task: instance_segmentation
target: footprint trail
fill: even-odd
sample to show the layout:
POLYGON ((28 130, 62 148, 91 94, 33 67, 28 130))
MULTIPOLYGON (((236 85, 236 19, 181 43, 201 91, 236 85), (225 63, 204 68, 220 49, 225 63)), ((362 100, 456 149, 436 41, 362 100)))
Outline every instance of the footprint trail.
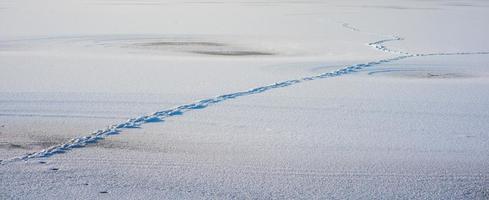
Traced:
POLYGON ((342 26, 352 31, 379 36, 388 38, 366 44, 377 50, 397 55, 396 57, 347 66, 333 71, 324 73, 317 75, 283 81, 238 92, 221 95, 215 97, 199 100, 195 102, 179 106, 169 109, 155 112, 151 114, 130 119, 122 123, 112 125, 104 129, 97 130, 86 136, 75 138, 66 143, 57 145, 40 151, 0 161, 2 165, 13 162, 20 161, 27 161, 31 159, 50 157, 50 156, 68 151, 77 148, 81 148, 110 136, 120 133, 126 129, 141 127, 144 123, 161 122, 168 118, 179 115, 182 115, 190 111, 202 109, 215 104, 229 100, 261 93, 271 90, 290 86, 304 82, 320 79, 331 78, 350 74, 366 68, 414 57, 437 56, 464 55, 474 55, 489 54, 489 52, 467 52, 445 53, 415 54, 389 49, 385 45, 385 43, 404 40, 403 38, 395 36, 389 36, 365 32, 346 23, 343 23, 342 26))

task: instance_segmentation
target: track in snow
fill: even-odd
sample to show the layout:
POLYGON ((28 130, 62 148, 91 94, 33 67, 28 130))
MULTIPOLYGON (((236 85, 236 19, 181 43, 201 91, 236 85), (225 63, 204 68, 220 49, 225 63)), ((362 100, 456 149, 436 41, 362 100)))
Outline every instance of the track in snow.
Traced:
POLYGON ((125 129, 136 128, 146 123, 161 122, 168 118, 194 110, 203 109, 209 106, 228 100, 250 95, 262 93, 271 90, 286 87, 304 82, 327 78, 331 78, 353 73, 365 68, 396 61, 413 57, 436 56, 461 55, 489 54, 489 52, 469 52, 447 53, 413 54, 394 50, 387 48, 384 44, 388 42, 399 41, 404 39, 396 36, 389 36, 365 32, 346 23, 343 23, 342 26, 353 31, 368 34, 370 34, 388 38, 366 44, 380 51, 399 55, 396 57, 347 66, 331 72, 323 73, 318 75, 283 81, 268 85, 254 88, 244 91, 226 94, 201 100, 169 109, 155 112, 155 113, 130 119, 125 122, 109 126, 108 128, 98 130, 87 136, 75 138, 66 143, 50 147, 41 151, 32 153, 18 157, 11 158, 6 160, 0 160, 1 165, 17 161, 26 161, 31 159, 48 157, 56 154, 63 153, 72 149, 84 147, 90 143, 94 143, 107 137, 113 135, 118 134, 125 129))

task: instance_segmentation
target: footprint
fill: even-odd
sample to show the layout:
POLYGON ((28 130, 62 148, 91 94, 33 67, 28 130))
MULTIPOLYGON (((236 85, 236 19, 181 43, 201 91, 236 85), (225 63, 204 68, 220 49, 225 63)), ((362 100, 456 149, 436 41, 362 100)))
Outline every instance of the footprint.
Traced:
POLYGON ((103 194, 107 194, 109 192, 107 191, 100 191, 99 193, 103 194))
POLYGON ((58 168, 50 168, 50 170, 54 171, 58 171, 60 169, 58 168))

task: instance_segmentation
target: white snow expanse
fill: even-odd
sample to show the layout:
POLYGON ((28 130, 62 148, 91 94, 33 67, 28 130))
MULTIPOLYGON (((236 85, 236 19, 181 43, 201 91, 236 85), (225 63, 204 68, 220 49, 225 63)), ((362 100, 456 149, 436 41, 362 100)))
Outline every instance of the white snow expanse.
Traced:
POLYGON ((229 1, 120 0, 0 0, 0 199, 489 199, 489 0, 297 0, 229 1))

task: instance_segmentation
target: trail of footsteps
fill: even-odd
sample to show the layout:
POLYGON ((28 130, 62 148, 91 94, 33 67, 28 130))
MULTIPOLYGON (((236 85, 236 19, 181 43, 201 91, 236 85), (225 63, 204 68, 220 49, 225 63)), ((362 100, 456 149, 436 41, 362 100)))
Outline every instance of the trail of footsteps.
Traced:
MULTIPOLYGON (((59 153, 63 153, 71 149, 84 147, 90 143, 94 143, 111 135, 118 134, 124 129, 137 128, 146 123, 161 122, 166 119, 177 115, 181 115, 187 112, 194 110, 203 109, 209 106, 228 100, 260 93, 275 89, 286 87, 300 83, 320 79, 336 77, 352 73, 365 68, 413 57, 428 56, 460 55, 489 54, 489 52, 471 52, 449 53, 415 54, 406 53, 388 49, 382 44, 392 41, 398 41, 403 39, 393 36, 392 38, 378 41, 368 44, 379 50, 387 52, 402 55, 392 58, 379 60, 361 64, 357 64, 341 68, 331 72, 323 73, 318 75, 283 81, 268 85, 254 88, 244 91, 226 94, 210 98, 200 100, 193 103, 182 105, 171 109, 159 111, 149 115, 132 118, 123 123, 113 125, 104 129, 98 130, 86 136, 73 139, 66 143, 58 145, 36 152, 2 161, 0 160, 1 165, 16 161, 25 161, 36 158, 48 157, 59 153)), ((352 27, 347 24, 343 24, 344 27, 357 32, 361 32, 359 29, 352 27)))
POLYGON ((364 68, 407 58, 412 56, 400 56, 394 58, 353 65, 329 72, 313 76, 279 82, 270 85, 253 88, 248 90, 239 92, 222 95, 216 97, 200 100, 194 103, 183 105, 170 109, 156 112, 152 114, 130 119, 123 123, 113 125, 104 129, 98 130, 87 136, 73 139, 66 143, 48 148, 41 151, 14 158, 2 161, 3 164, 15 161, 27 160, 35 158, 49 157, 55 154, 62 153, 75 148, 80 148, 103 139, 111 135, 118 134, 124 129, 135 128, 139 127, 144 124, 154 122, 160 122, 167 118, 178 115, 181 115, 189 111, 206 108, 211 105, 235 98, 261 93, 274 89, 281 88, 307 81, 319 79, 335 77, 351 73, 364 68))
POLYGON ((396 41, 400 41, 405 40, 402 38, 397 36, 391 35, 384 35, 376 33, 364 32, 357 28, 350 25, 351 24, 346 23, 342 23, 342 26, 345 28, 355 32, 360 32, 360 33, 372 35, 380 37, 389 38, 366 44, 369 46, 380 51, 381 51, 394 54, 405 55, 412 55, 412 54, 405 52, 390 49, 383 45, 384 43, 396 41))
POLYGON ((376 36, 381 37, 386 37, 389 39, 385 39, 366 44, 367 45, 380 51, 381 51, 394 54, 405 55, 409 57, 416 57, 437 56, 442 56, 463 55, 485 55, 489 54, 489 52, 485 51, 475 52, 460 52, 438 53, 416 54, 401 51, 395 50, 390 49, 385 46, 384 43, 396 41, 401 41, 405 39, 403 38, 398 36, 392 35, 385 35, 376 33, 366 32, 363 31, 347 23, 342 23, 343 27, 352 31, 376 36))

